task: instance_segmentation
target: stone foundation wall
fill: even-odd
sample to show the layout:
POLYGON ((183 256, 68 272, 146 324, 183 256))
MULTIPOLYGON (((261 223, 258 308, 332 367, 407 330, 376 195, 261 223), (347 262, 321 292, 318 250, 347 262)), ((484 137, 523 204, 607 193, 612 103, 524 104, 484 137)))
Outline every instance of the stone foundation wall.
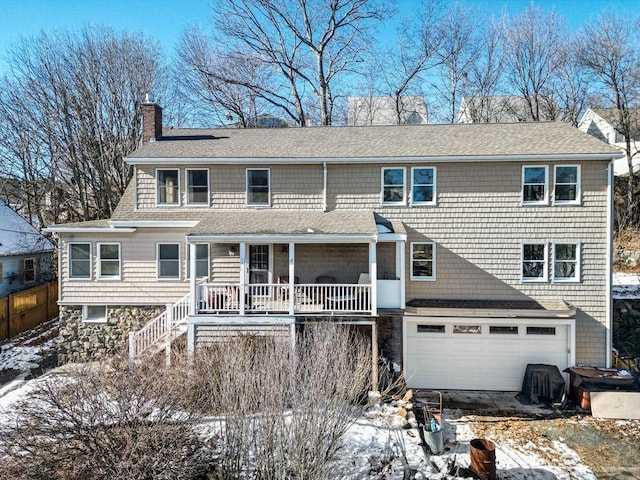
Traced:
POLYGON ((377 321, 378 333, 379 355, 384 357, 388 360, 402 366, 402 315, 391 315, 389 316, 380 316, 377 321))
POLYGON ((59 320, 60 318, 58 357, 59 364, 71 362, 91 360, 104 355, 110 355, 128 352, 128 334, 139 329, 164 310, 165 306, 119 306, 107 308, 107 323, 91 323, 82 321, 82 306, 60 306, 59 320))

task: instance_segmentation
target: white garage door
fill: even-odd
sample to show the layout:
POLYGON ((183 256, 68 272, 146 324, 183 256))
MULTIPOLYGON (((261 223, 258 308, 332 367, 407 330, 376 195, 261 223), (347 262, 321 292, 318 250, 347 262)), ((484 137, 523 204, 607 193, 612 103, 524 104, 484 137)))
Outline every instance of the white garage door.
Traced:
POLYGON ((520 391, 527 364, 555 364, 561 371, 569 366, 569 354, 573 329, 570 321, 536 320, 425 318, 411 319, 405 318, 405 351, 404 366, 408 385, 413 388, 520 391))

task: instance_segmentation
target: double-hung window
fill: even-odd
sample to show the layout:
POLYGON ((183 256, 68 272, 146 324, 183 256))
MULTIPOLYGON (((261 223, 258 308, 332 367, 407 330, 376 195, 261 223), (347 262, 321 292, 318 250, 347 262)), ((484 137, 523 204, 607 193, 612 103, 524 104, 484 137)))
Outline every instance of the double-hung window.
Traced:
POLYGON ((187 204, 192 205, 198 205, 209 206, 209 169, 186 169, 186 176, 187 204))
POLYGON ((97 245, 98 253, 98 278, 105 278, 116 279, 120 277, 121 270, 120 253, 120 244, 116 243, 100 243, 97 245))
POLYGON ((36 263, 34 258, 25 258, 23 264, 24 283, 30 283, 35 282, 36 278, 36 263))
POLYGON ((435 205, 436 193, 436 170, 432 167, 412 167, 412 188, 411 201, 412 205, 435 205))
POLYGON ((161 279, 180 279, 180 244, 176 243, 161 243, 157 245, 157 276, 161 279))
POLYGON ((91 243, 70 243, 68 248, 69 262, 69 278, 74 279, 91 279, 91 243))
POLYGON ((411 280, 435 280, 435 243, 411 243, 411 280))
POLYGON ((406 186, 405 182, 406 174, 405 168, 398 167, 400 168, 382 168, 382 205, 404 205, 406 202, 406 186))
POLYGON ((157 203, 159 205, 179 205, 179 169, 158 169, 156 172, 156 181, 157 203))
POLYGON ((547 186, 548 170, 548 166, 524 166, 522 176, 522 203, 525 205, 543 205, 548 204, 548 190, 547 186))
POLYGON ((247 169, 246 174, 246 188, 247 204, 254 206, 270 206, 270 169, 247 169))
POLYGON ((547 280, 547 243, 528 243, 522 245, 522 281, 541 282, 547 280))
POLYGON ((561 204, 576 205, 580 203, 580 171, 579 166, 575 165, 571 166, 559 165, 554 167, 554 204, 561 204))
POLYGON ((580 254, 580 248, 579 244, 569 244, 557 243, 553 245, 553 282, 577 282, 580 278, 580 264, 579 260, 580 254))
MULTIPOLYGON (((209 277, 209 244, 196 244, 195 246, 196 260, 195 258, 196 270, 196 277, 198 278, 209 277)), ((187 252, 187 270, 189 276, 190 274, 190 250, 188 247, 187 252)))

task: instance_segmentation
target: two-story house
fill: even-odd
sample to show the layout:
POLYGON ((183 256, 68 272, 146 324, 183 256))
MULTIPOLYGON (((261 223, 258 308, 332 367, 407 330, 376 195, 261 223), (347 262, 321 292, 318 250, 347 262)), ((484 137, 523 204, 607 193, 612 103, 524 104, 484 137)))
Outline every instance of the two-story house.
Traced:
POLYGON ((564 123, 481 124, 260 129, 162 130, 161 107, 145 104, 143 145, 125 160, 134 168, 133 178, 113 216, 108 220, 53 226, 60 241, 60 359, 67 362, 128 345, 133 355, 156 348, 172 328, 186 330, 188 350, 195 355, 201 346, 238 330, 293 337, 299 325, 323 319, 370 330, 374 351, 402 365, 410 387, 519 390, 527 363, 548 363, 563 368, 577 364, 608 365, 611 334, 611 162, 620 151, 564 123))

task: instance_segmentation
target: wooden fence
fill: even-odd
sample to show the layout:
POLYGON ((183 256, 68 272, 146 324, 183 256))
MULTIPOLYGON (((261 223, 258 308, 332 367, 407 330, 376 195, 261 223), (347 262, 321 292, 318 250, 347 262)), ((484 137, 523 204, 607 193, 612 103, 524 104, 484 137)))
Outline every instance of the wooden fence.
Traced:
POLYGON ((33 328, 40 324, 58 316, 58 282, 51 282, 46 284, 21 291, 0 299, 0 341, 12 338, 20 333, 33 328))

